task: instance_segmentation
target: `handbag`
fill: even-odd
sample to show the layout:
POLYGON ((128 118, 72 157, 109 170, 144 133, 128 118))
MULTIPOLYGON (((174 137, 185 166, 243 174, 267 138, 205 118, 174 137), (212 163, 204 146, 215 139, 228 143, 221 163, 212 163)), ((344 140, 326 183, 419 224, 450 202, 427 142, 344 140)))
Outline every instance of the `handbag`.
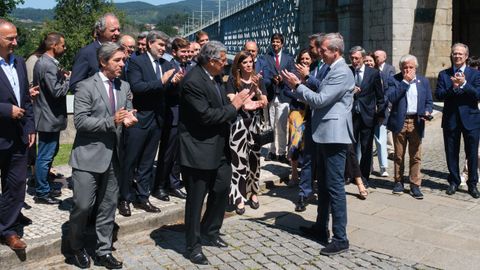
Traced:
POLYGON ((256 145, 262 146, 266 144, 271 143, 274 141, 274 134, 273 129, 266 120, 264 115, 263 112, 260 116, 260 122, 258 130, 258 132, 252 134, 252 137, 256 145))

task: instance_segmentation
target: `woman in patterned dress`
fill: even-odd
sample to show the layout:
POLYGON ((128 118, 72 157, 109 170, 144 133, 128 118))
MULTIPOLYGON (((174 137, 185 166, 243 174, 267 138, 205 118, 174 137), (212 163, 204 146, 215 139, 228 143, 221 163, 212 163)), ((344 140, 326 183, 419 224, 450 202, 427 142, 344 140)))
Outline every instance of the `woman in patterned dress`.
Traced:
POLYGON ((255 74, 254 63, 251 54, 246 51, 241 51, 235 56, 231 71, 231 75, 228 80, 226 89, 227 95, 231 100, 239 92, 245 89, 250 89, 255 96, 251 99, 258 101, 262 108, 254 111, 239 110, 236 121, 232 124, 229 143, 230 144, 232 160, 232 175, 231 190, 229 196, 230 203, 234 205, 236 213, 242 215, 245 211, 245 203, 250 202, 251 208, 256 209, 260 206, 257 195, 259 191, 260 165, 260 152, 261 146, 255 144, 253 139, 252 134, 258 132, 263 108, 268 104, 265 87, 260 77, 255 74))

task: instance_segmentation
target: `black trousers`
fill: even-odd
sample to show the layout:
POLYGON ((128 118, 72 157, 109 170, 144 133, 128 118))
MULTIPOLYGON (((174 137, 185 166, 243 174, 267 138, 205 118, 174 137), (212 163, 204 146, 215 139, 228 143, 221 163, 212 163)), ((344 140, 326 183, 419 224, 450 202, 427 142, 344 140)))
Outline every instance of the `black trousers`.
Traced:
POLYGON ((124 130, 124 157, 122 158, 124 162, 121 169, 121 174, 119 184, 120 194, 119 201, 140 202, 145 202, 150 197, 150 191, 153 181, 153 166, 156 153, 161 138, 162 130, 154 120, 149 128, 142 128, 134 126, 124 130), (132 185, 134 177, 136 180, 136 186, 132 185))
POLYGON ((210 239, 218 237, 220 229, 222 225, 226 206, 227 205, 228 195, 232 173, 231 164, 224 159, 221 163, 220 167, 215 170, 203 170, 182 166, 181 169, 186 189, 187 194, 185 214, 186 240, 187 252, 197 252, 201 250, 201 235, 210 239), (202 209, 205 197, 208 192, 206 211, 201 219, 202 209))
POLYGON ((356 141, 356 144, 360 144, 361 154, 361 158, 359 163, 363 180, 368 182, 371 170, 372 164, 373 148, 374 130, 374 126, 370 127, 365 124, 360 114, 356 113, 353 113, 353 127, 354 137, 356 141))
POLYGON ((181 188, 180 173, 180 166, 177 161, 178 161, 179 142, 178 135, 178 130, 177 126, 168 126, 163 129, 162 134, 161 142, 159 146, 157 161, 157 166, 156 170, 154 184, 153 182, 152 192, 155 192, 161 189, 165 190, 181 188))
POLYGON ((2 191, 0 194, 0 236, 6 237, 17 232, 15 232, 14 228, 17 223, 17 219, 24 204, 26 185, 26 178, 28 155, 28 146, 18 140, 14 142, 12 147, 10 149, 0 150, 0 161, 1 183, 2 191))

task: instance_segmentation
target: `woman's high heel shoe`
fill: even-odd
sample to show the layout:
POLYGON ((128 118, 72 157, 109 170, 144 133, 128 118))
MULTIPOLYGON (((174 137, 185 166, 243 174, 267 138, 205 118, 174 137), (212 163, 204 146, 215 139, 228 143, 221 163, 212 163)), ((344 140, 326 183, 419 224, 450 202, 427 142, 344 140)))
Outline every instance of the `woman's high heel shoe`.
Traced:
POLYGON ((235 209, 235 212, 239 215, 243 215, 245 212, 245 206, 244 206, 241 208, 238 207, 238 204, 235 209))
POLYGON ((368 191, 365 187, 363 183, 359 183, 361 184, 357 184, 357 185, 359 192, 359 197, 361 200, 365 200, 366 199, 368 195, 368 191))

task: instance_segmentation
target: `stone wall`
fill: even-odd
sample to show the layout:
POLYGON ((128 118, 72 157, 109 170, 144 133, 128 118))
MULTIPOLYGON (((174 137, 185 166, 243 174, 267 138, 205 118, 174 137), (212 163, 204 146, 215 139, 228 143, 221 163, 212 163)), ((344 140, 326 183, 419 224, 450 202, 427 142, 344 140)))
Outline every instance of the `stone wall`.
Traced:
MULTIPOLYGON (((393 41, 392 32, 392 15, 393 11, 392 6, 392 1, 376 0, 372 0, 368 1, 363 1, 363 47, 368 51, 374 51, 378 49, 385 50, 388 56, 387 62, 392 64, 392 39, 393 41)), ((395 62, 393 66, 396 66, 395 62)))

